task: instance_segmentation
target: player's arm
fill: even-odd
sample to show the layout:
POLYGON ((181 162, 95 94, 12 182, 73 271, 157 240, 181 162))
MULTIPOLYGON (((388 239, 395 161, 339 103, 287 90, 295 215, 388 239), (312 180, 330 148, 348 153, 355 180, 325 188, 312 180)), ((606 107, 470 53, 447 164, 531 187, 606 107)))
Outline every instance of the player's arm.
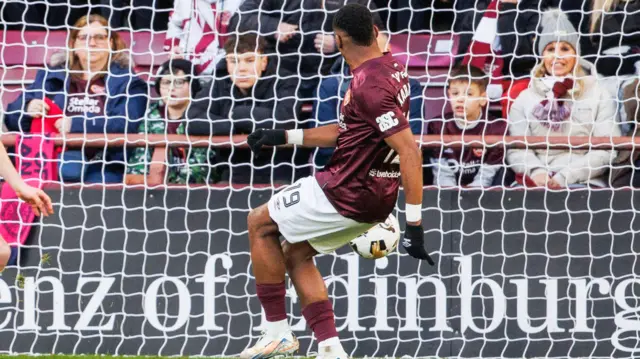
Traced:
MULTIPOLYGON (((416 144, 412 133, 410 129, 405 129, 389 137, 385 138, 386 143, 398 154, 400 161, 400 169, 402 182, 405 193, 405 201, 407 206, 422 206, 423 187, 422 164, 422 155, 420 150, 416 144)), ((421 225, 421 211, 420 216, 411 218, 407 215, 407 224, 414 225, 421 225)))
POLYGON ((277 129, 273 130, 259 129, 250 134, 247 139, 247 142, 252 151, 257 154, 261 150, 262 146, 275 146, 289 144, 298 145, 306 147, 335 147, 338 135, 338 124, 331 124, 310 129, 285 130, 277 129))
POLYGON ((42 215, 46 216, 53 213, 53 209, 51 199, 42 190, 34 188, 26 184, 20 176, 13 165, 7 153, 5 146, 0 142, 0 175, 14 190, 19 198, 31 205, 34 212, 37 216, 42 215))
POLYGON ((401 178, 405 193, 406 213, 405 237, 402 243, 407 252, 413 257, 418 259, 427 260, 428 264, 434 265, 433 261, 427 252, 424 247, 424 233, 422 225, 422 207, 423 187, 422 164, 422 155, 420 150, 415 142, 412 132, 409 128, 405 129, 385 138, 386 143, 399 155, 401 178))

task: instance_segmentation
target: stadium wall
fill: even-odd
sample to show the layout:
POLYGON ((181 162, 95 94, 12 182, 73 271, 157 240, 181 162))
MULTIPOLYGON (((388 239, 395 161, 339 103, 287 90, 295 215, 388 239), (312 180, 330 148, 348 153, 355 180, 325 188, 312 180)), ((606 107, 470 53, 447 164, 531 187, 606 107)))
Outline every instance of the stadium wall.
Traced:
MULTIPOLYGON (((345 247, 337 254, 316 259, 333 295, 340 336, 347 350, 355 356, 522 357, 633 357, 639 353, 640 267, 636 258, 640 245, 635 239, 640 224, 635 209, 640 207, 634 191, 617 190, 559 192, 541 191, 425 191, 427 244, 438 260, 438 267, 430 267, 398 253, 377 261, 364 260, 345 247)), ((272 194, 272 189, 180 189, 148 190, 85 188, 52 192, 54 203, 61 203, 58 215, 45 219, 43 229, 34 232, 21 259, 21 269, 10 268, 0 275, 0 352, 184 355, 236 355, 260 334, 261 315, 249 264, 246 216, 249 207, 264 203, 272 194)), ((303 353, 317 348, 306 329, 293 289, 287 299, 295 332, 300 336, 303 353)))

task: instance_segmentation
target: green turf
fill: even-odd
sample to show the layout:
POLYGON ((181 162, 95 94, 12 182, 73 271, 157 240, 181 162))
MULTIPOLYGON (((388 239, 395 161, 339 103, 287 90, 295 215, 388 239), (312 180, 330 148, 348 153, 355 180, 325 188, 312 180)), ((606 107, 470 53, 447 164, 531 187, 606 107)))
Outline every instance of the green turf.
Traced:
POLYGON ((4 355, 0 356, 1 359, 34 359, 43 358, 66 359, 74 359, 83 358, 87 359, 91 358, 114 359, 120 358, 123 359, 163 359, 172 358, 176 359, 189 358, 187 357, 169 357, 147 356, 112 356, 90 355, 44 355, 40 354, 32 356, 26 355, 18 355, 14 356, 8 355, 4 355))
MULTIPOLYGON (((147 356, 113 356, 91 355, 36 355, 38 356, 18 355, 14 356, 8 355, 0 355, 0 359, 35 359, 42 358, 65 359, 74 359, 83 358, 87 359, 91 358, 110 359, 176 359, 185 359, 189 357, 169 357, 147 356)), ((238 357, 196 357, 199 358, 234 359, 238 357)), ((312 359, 312 357, 291 357, 297 359, 312 359)))

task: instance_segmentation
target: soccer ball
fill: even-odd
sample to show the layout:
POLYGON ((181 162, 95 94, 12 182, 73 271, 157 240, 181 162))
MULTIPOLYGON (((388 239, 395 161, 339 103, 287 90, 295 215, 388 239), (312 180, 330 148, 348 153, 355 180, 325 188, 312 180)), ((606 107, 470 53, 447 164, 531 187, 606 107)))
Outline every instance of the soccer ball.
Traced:
POLYGON ((399 223, 395 216, 389 215, 385 222, 377 224, 369 230, 354 239, 349 243, 353 250, 361 256, 361 257, 369 259, 377 259, 388 255, 396 249, 400 238, 400 230, 399 223))

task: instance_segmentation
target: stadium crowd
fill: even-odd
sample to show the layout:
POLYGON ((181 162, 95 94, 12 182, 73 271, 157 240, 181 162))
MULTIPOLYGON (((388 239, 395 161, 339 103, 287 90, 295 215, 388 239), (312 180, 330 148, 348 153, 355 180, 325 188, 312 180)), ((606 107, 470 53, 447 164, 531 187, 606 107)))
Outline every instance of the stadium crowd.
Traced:
MULTIPOLYGON (((68 49, 52 56, 22 93, 0 110, 6 130, 19 133, 42 132, 40 119, 57 115, 49 131, 58 133, 171 134, 198 136, 246 135, 258 128, 305 128, 339 121, 341 104, 351 81, 351 71, 341 58, 331 31, 332 15, 348 1, 205 0, 189 1, 175 0, 171 13, 152 2, 101 0, 61 7, 54 0, 43 10, 41 3, 24 1, 18 20, 7 3, 0 10, 4 30, 24 30, 26 25, 39 31, 68 30, 68 49), (163 36, 166 61, 154 69, 148 82, 132 63, 129 49, 116 30, 153 30, 154 36, 163 36), (65 12, 51 20, 51 12, 65 12)), ((447 99, 435 118, 426 115, 429 95, 417 78, 411 78, 409 119, 414 134, 447 135, 581 136, 612 137, 634 135, 636 131, 640 61, 640 0, 553 1, 507 0, 479 1, 428 1, 415 8, 414 16, 432 13, 431 21, 403 21, 408 2, 398 1, 399 9, 392 9, 383 1, 352 0, 375 9, 375 23, 380 30, 379 47, 390 52, 393 37, 406 30, 431 33, 443 31, 458 36, 457 47, 451 49, 444 95, 447 99)), ((425 185, 478 187, 519 186, 558 188, 576 187, 639 186, 637 152, 600 149, 571 150, 446 147, 424 148, 425 185)), ((167 147, 165 178, 166 183, 288 183, 325 164, 333 150, 272 149, 255 158, 247 148, 167 147)), ((62 182, 145 184, 154 152, 153 146, 142 147, 65 149, 57 154, 62 182)))

